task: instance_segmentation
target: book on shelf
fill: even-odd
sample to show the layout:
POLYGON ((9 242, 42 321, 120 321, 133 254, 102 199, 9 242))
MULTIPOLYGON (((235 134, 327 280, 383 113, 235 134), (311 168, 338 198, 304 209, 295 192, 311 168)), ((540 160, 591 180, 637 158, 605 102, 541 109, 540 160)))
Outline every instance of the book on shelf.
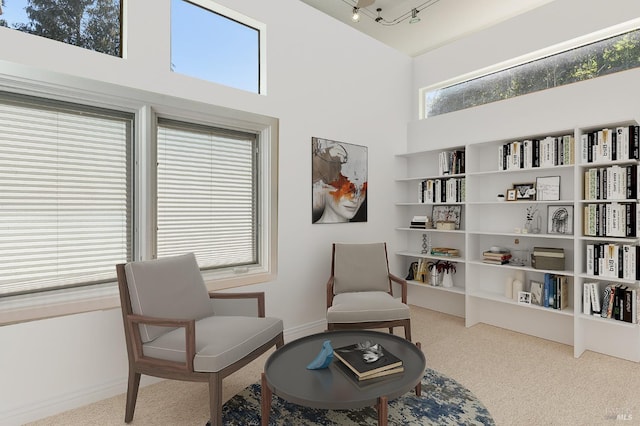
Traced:
POLYGON ((482 253, 484 259, 497 260, 509 260, 512 256, 510 252, 508 251, 498 251, 500 252, 492 251, 485 251, 482 253))
POLYGON ((585 204, 583 207, 583 235, 590 236, 635 237, 640 235, 640 203, 634 202, 612 202, 603 204, 585 204))
POLYGON ((541 306, 548 308, 561 310, 567 308, 569 305, 569 288, 568 279, 565 275, 560 275, 545 273, 542 285, 541 306))
POLYGON ((444 247, 433 247, 431 250, 431 255, 435 256, 452 257, 459 257, 461 252, 457 249, 444 247))
POLYGON ((587 315, 592 315, 621 321, 635 324, 639 323, 637 312, 639 294, 637 287, 618 284, 610 283, 601 288, 600 282, 585 282, 583 293, 583 313, 587 315))
POLYGON ((465 199, 465 178, 448 177, 446 178, 436 178, 423 180, 419 184, 418 193, 418 203, 442 203, 463 202, 465 199))
POLYGON ((404 369, 402 360, 378 344, 376 344, 368 341, 345 346, 334 349, 334 356, 353 372, 353 373, 358 380, 364 380, 402 372, 404 369))
POLYGON ((574 135, 563 135, 561 136, 549 136, 539 139, 526 139, 522 141, 514 141, 498 146, 498 170, 505 170, 528 169, 532 168, 574 164, 574 135))
POLYGON ((507 264, 509 263, 509 259, 499 260, 501 259, 493 259, 483 258, 482 262, 485 263, 489 264, 502 265, 507 264))
POLYGON ((581 145, 580 152, 582 163, 591 163, 607 161, 640 159, 639 125, 630 125, 613 128, 608 128, 584 133, 581 137, 581 145))
POLYGON ((428 226, 428 220, 427 216, 414 216, 411 221, 410 224, 410 228, 413 229, 426 229, 428 226))
POLYGON ((640 255, 640 251, 636 245, 610 242, 612 243, 591 243, 587 244, 585 249, 586 265, 586 271, 587 275, 603 277, 618 278, 630 280, 636 280, 640 279, 640 271, 637 267, 638 259, 640 255))

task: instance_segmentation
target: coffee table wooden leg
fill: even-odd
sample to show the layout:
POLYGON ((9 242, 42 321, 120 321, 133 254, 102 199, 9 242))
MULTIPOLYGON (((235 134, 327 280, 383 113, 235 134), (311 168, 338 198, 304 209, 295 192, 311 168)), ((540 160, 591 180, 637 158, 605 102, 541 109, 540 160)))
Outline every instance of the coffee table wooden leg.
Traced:
MULTIPOLYGON (((421 396, 421 379, 416 386, 415 388, 415 392, 416 396, 421 396)), ((421 350, 421 344, 420 342, 416 342, 416 346, 421 350)))
POLYGON ((386 396, 382 396, 378 398, 377 408, 378 416, 378 426, 387 426, 388 416, 388 400, 386 396))
POLYGON ((272 392, 268 386, 265 374, 262 372, 261 379, 261 426, 268 426, 272 401, 272 392))

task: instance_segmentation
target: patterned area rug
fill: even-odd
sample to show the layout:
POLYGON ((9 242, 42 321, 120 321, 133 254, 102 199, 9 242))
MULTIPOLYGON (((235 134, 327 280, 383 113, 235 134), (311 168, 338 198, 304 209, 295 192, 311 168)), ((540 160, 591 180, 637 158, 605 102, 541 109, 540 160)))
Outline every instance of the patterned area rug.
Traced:
MULTIPOLYGON (((491 415, 481 402, 467 389, 455 381, 431 369, 427 369, 422 380, 422 396, 417 398, 412 390, 399 398, 388 403, 389 425, 495 425, 491 415)), ((289 403, 274 395, 270 417, 270 425, 324 425, 377 425, 377 413, 373 407, 357 410, 324 410, 308 408, 289 403)), ((260 425, 260 384, 256 383, 246 388, 223 406, 223 425, 260 425)))

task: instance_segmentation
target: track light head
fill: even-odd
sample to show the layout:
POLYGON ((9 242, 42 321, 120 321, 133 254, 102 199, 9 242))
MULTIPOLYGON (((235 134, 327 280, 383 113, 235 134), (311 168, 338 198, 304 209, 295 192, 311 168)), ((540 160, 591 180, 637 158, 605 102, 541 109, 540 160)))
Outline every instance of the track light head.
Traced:
POLYGON ((359 12, 359 8, 358 7, 354 7, 353 9, 352 16, 352 21, 357 22, 359 22, 360 16, 359 12))
POLYGON ((411 24, 419 22, 421 20, 417 15, 419 11, 415 8, 413 8, 411 12, 411 18, 409 22, 411 24))

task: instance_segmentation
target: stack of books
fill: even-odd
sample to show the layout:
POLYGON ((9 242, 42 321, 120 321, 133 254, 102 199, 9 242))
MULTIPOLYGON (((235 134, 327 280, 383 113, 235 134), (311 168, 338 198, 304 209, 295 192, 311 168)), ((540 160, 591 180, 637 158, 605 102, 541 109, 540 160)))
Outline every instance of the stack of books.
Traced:
POLYGON ((443 247, 435 247, 431 249, 431 255, 435 256, 450 257, 459 257, 460 253, 458 249, 443 247))
POLYGON ((500 265, 509 263, 512 256, 509 250, 504 249, 502 250, 487 250, 483 252, 483 263, 496 264, 500 265))
POLYGON ((426 229, 428 220, 427 216, 414 216, 411 221, 410 226, 411 229, 426 229))
POLYGON ((558 270, 563 270, 564 266, 565 256, 563 248, 549 247, 534 247, 531 264, 533 268, 537 269, 558 270))
POLYGON ((350 376, 356 380, 361 381, 400 373, 404 371, 402 360, 388 351, 379 344, 374 344, 368 341, 334 349, 334 357, 339 360, 341 365, 345 366, 350 376))

